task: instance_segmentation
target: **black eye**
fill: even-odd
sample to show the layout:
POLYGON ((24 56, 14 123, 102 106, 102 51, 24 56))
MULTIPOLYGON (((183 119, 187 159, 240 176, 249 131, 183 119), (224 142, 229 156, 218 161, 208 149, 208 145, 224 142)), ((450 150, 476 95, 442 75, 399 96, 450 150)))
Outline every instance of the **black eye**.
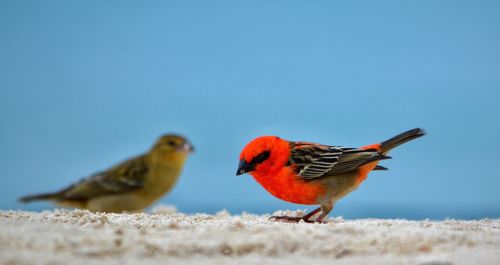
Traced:
POLYGON ((166 143, 171 146, 175 146, 177 144, 173 141, 171 140, 166 143))
POLYGON ((251 162, 255 164, 257 164, 261 163, 267 159, 268 159, 270 155, 270 151, 265 151, 261 153, 260 154, 253 158, 251 162))

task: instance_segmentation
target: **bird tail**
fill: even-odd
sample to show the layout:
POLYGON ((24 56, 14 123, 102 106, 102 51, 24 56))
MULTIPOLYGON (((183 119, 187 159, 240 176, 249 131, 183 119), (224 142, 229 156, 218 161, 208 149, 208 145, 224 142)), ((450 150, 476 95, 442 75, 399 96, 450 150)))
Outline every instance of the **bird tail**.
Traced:
POLYGON ((33 201, 46 200, 55 200, 59 199, 61 194, 59 193, 46 193, 42 194, 30 195, 19 198, 19 201, 24 203, 28 203, 33 201))
POLYGON ((407 142, 425 135, 425 131, 423 129, 419 128, 415 128, 415 129, 410 130, 400 134, 385 141, 380 144, 380 150, 383 154, 398 146, 407 142))

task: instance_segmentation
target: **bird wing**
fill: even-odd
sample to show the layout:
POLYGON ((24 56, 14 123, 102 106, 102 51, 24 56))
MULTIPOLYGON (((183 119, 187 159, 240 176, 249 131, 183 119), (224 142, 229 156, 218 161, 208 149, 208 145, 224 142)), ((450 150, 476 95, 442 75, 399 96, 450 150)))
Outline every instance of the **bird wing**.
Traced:
POLYGON ((84 200, 101 196, 108 195, 117 194, 132 191, 137 189, 143 187, 145 177, 148 171, 148 165, 144 156, 140 156, 126 161, 106 171, 100 172, 82 180, 63 191, 63 199, 72 200, 84 200))
POLYGON ((376 149, 368 149, 350 148, 339 146, 334 146, 322 145, 305 142, 294 142, 291 154, 290 163, 297 165, 297 172, 300 178, 306 180, 311 180, 327 176, 337 175, 355 170, 365 164, 375 161, 390 158, 381 154, 376 149))

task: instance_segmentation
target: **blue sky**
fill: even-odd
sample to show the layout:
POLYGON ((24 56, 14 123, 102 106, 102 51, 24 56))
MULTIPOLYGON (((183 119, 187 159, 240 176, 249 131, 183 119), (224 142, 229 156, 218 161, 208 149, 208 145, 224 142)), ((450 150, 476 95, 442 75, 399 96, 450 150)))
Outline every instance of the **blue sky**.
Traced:
POLYGON ((429 134, 390 153, 395 158, 383 163, 390 171, 373 173, 359 189, 338 203, 332 215, 352 217, 465 217, 500 216, 500 156, 500 125, 497 118, 500 112, 500 5, 496 1, 117 1, 1 1, 0 9, 0 209, 45 209, 52 206, 45 203, 22 205, 15 200, 23 194, 56 190, 92 173, 147 150, 158 136, 166 132, 185 134, 198 149, 186 165, 182 178, 172 193, 162 199, 162 203, 175 204, 182 211, 214 211, 225 208, 231 211, 271 212, 280 209, 306 207, 282 202, 270 195, 249 176, 235 177, 239 152, 248 141, 260 135, 278 135, 289 140, 305 140, 335 145, 359 146, 381 141, 407 129, 423 127, 429 134))

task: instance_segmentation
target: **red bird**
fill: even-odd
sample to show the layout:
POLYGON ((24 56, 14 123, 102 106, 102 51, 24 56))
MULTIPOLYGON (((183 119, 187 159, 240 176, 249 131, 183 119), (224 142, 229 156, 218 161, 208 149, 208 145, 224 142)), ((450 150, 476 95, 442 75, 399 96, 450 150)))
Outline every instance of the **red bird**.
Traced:
POLYGON ((256 138, 246 145, 241 153, 239 165, 236 175, 249 173, 269 192, 276 197, 289 202, 308 205, 320 205, 320 207, 302 217, 276 216, 270 217, 275 220, 299 222, 301 220, 308 222, 321 222, 329 213, 338 200, 354 190, 367 178, 369 172, 373 170, 387 170, 387 168, 378 165, 379 161, 391 158, 386 154, 392 149, 409 141, 425 135, 425 131, 417 128, 398 135, 384 142, 357 148, 350 148, 339 146, 332 146, 306 142, 298 142, 288 141, 275 136, 264 136, 256 138), (311 218, 320 212, 316 219, 311 218))

